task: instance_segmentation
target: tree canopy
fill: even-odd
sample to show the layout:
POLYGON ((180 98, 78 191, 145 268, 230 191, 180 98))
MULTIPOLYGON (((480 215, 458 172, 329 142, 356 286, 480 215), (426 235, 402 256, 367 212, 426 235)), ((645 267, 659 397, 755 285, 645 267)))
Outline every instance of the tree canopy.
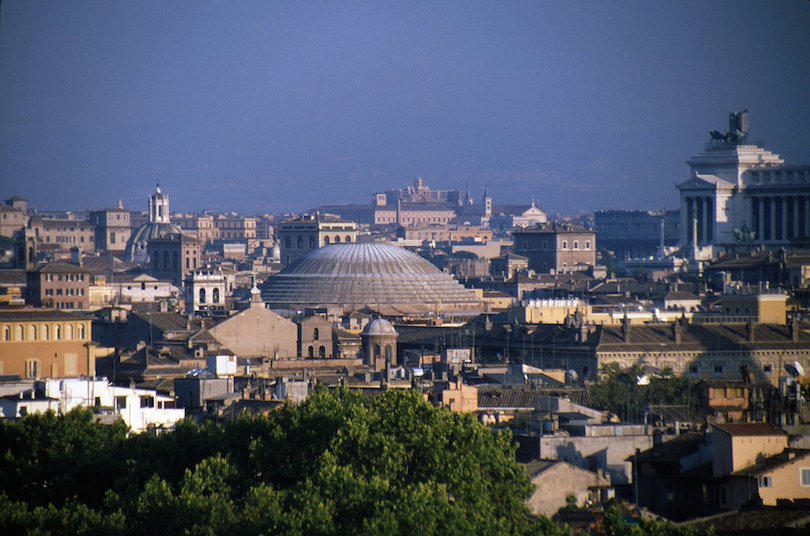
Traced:
POLYGON ((57 534, 183 534, 521 534, 532 526, 522 502, 533 488, 515 457, 509 433, 493 433, 469 416, 431 407, 418 392, 389 390, 372 400, 348 389, 318 389, 300 405, 289 404, 267 416, 241 416, 224 426, 181 424, 175 431, 157 436, 143 435, 126 436, 125 428, 96 425, 88 411, 75 411, 61 418, 51 414, 0 424, 0 532, 34 532, 57 534))
POLYGON ((598 409, 609 411, 628 421, 638 420, 643 416, 645 408, 649 405, 690 405, 695 401, 692 392, 694 385, 689 379, 676 376, 671 369, 666 369, 659 375, 651 377, 647 385, 640 385, 638 379, 645 375, 641 365, 635 364, 623 371, 616 362, 602 364, 595 386, 591 386, 588 392, 591 404, 598 409))
POLYGON ((472 416, 430 406, 417 391, 388 390, 372 400, 346 388, 330 391, 319 387, 302 404, 288 404, 264 417, 243 415, 222 426, 181 423, 174 431, 158 435, 129 435, 122 424, 107 426, 96 423, 88 410, 76 410, 64 416, 34 415, 19 421, 0 421, 0 534, 147 535, 157 534, 227 535, 439 535, 570 535, 570 531, 542 517, 531 519, 523 503, 533 489, 521 465, 516 462, 510 432, 491 432, 472 416))

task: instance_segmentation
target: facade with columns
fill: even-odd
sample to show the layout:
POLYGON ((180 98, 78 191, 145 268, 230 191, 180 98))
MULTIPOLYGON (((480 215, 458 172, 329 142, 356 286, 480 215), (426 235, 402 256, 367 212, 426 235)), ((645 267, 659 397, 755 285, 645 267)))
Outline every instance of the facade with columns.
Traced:
POLYGON ((691 169, 691 178, 677 186, 681 202, 681 246, 689 248, 695 260, 709 260, 726 251, 731 252, 742 246, 763 246, 767 248, 789 247, 792 240, 810 236, 810 165, 787 167, 781 157, 756 145, 745 144, 744 137, 741 143, 734 143, 714 141, 707 145, 706 150, 687 161, 691 169))

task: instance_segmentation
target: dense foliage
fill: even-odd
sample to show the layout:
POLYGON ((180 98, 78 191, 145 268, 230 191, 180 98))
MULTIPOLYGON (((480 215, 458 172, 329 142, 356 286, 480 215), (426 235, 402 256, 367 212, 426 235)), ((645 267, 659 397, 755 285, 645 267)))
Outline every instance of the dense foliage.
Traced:
POLYGON ((639 385, 638 379, 645 374, 640 365, 636 364, 624 372, 616 362, 602 364, 595 386, 590 386, 588 393, 591 405, 595 408, 612 412, 625 421, 638 421, 643 419, 645 408, 650 405, 693 405, 695 401, 693 390, 693 382, 688 379, 675 376, 671 369, 665 370, 661 375, 649 378, 649 385, 639 385))
POLYGON ((0 534, 107 534, 111 535, 160 534, 241 535, 422 534, 524 534, 560 536, 570 533, 545 518, 530 519, 522 501, 533 490, 521 466, 514 461, 514 450, 509 433, 493 433, 475 421, 473 416, 431 407, 418 392, 388 391, 372 401, 353 391, 317 389, 306 401, 260 417, 242 416, 224 426, 181 424, 174 432, 158 435, 128 435, 123 425, 105 426, 95 423, 90 412, 76 410, 65 416, 33 415, 17 422, 0 422, 0 534))
POLYGON ((522 501, 532 488, 520 465, 514 461, 514 448, 507 433, 493 434, 469 416, 433 408, 416 392, 388 391, 372 401, 353 391, 319 389, 301 405, 288 405, 264 418, 243 416, 221 427, 183 423, 172 434, 127 436, 123 426, 106 427, 93 423, 91 413, 79 410, 62 417, 43 415, 0 424, 0 533, 107 534, 519 534, 531 529, 522 501))

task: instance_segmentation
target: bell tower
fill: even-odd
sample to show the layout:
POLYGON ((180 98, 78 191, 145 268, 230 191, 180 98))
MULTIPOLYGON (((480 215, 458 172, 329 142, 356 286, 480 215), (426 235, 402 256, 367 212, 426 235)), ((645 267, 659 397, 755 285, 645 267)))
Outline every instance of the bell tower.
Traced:
POLYGON ((149 199, 149 219, 150 223, 170 223, 169 202, 168 196, 162 193, 158 182, 155 195, 154 193, 149 199))

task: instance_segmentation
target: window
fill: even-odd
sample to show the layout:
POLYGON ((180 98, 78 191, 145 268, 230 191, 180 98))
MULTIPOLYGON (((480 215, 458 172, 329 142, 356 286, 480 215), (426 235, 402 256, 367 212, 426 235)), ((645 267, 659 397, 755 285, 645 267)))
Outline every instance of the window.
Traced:
POLYGON ((74 329, 72 324, 68 324, 66 327, 66 339, 68 340, 72 340, 74 335, 74 329))
POLYGON ((567 241, 564 241, 563 240, 561 249, 566 250, 568 247, 567 241))
POLYGON ((336 236, 334 240, 336 244, 340 243, 340 237, 338 236, 336 236))
POLYGON ((140 407, 143 408, 153 408, 154 406, 154 396, 145 395, 144 396, 140 396, 140 407))
POLYGON ((40 366, 40 361, 36 359, 30 359, 26 360, 25 371, 25 378, 39 378, 41 369, 40 366))
POLYGON ((723 365, 721 364, 717 364, 715 365, 714 366, 714 372, 717 373, 723 373, 723 365))
POLYGON ((574 241, 573 244, 573 248, 574 250, 578 250, 579 248, 579 243, 578 241, 574 241))
POLYGON ((302 236, 298 236, 297 239, 297 248, 299 249, 303 249, 303 238, 302 236))
POLYGON ((54 330, 54 334, 55 340, 61 340, 62 336, 62 330, 61 325, 57 324, 54 330))
POLYGON ((318 328, 314 328, 313 333, 313 340, 319 340, 319 330, 318 328))
POLYGON ((351 238, 350 236, 346 236, 344 242, 349 243, 351 243, 351 238))
POLYGON ((326 357, 326 353, 325 348, 324 346, 320 346, 319 349, 319 356, 320 358, 324 358, 326 357))
POLYGON ((590 250, 591 248, 590 241, 586 241, 585 244, 585 250, 590 250))
POLYGON ((29 325, 28 332, 28 336, 29 340, 37 340, 37 329, 35 325, 29 325))
POLYGON ((763 371, 766 373, 771 373, 772 371, 772 365, 764 365, 763 367, 763 371))
POLYGON ((810 486, 810 468, 801 468, 801 486, 803 487, 810 486))
POLYGON ((314 348, 313 346, 309 346, 308 349, 308 357, 313 358, 314 356, 314 348))
POLYGON ((206 302, 206 289, 202 288, 199 291, 199 303, 201 304, 205 304, 206 302))
POLYGON ((11 341, 12 339, 12 331, 10 326, 5 326, 3 332, 3 340, 7 341, 11 341))
POLYGON ((219 288, 214 288, 212 292, 212 299, 214 304, 219 304, 220 298, 219 288))
POLYGON ((761 476, 759 480, 759 487, 767 488, 772 486, 772 483, 771 476, 761 476))
POLYGON ((324 245, 329 245, 330 243, 330 238, 327 236, 325 236, 324 239, 324 245))
POLYGON ((698 366, 694 364, 693 364, 689 366, 689 372, 692 374, 697 374, 698 372, 698 366))

